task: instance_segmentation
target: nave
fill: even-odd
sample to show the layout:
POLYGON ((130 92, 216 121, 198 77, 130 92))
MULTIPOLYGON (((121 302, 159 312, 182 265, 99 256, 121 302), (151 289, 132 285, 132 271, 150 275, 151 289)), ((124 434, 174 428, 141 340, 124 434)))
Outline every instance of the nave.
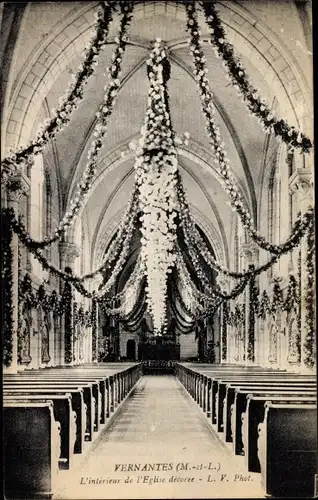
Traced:
POLYGON ((178 380, 172 375, 145 375, 137 383, 134 391, 129 399, 124 402, 113 422, 101 434, 75 473, 68 473, 67 487, 52 497, 62 499, 74 498, 75 491, 78 498, 88 498, 94 491, 94 498, 158 498, 158 491, 161 498, 186 498, 219 496, 230 497, 233 490, 233 478, 236 477, 235 486, 238 497, 263 497, 259 474, 248 473, 242 459, 235 457, 218 437, 201 410, 192 400, 178 380), (121 483, 102 483, 103 480, 117 480, 121 483), (145 470, 136 471, 136 464, 145 470), (133 478, 132 482, 125 483, 128 477, 133 478), (101 483, 92 486, 94 480, 101 483))
POLYGON ((228 498, 234 489, 237 498, 282 497, 313 497, 315 492, 316 448, 316 376, 295 374, 274 370, 226 364, 220 365, 150 361, 142 363, 115 363, 46 369, 5 376, 4 385, 5 486, 6 498, 57 498, 61 500, 83 498, 158 498, 158 486, 161 498, 215 497, 228 498))
POLYGON ((142 485, 147 495, 156 489, 177 498, 195 486, 168 478, 188 477, 188 469, 174 470, 174 464, 194 456, 198 468, 194 470, 202 496, 226 498, 230 485, 230 496, 250 496, 285 497, 317 495, 315 241, 312 45, 312 0, 108 0, 97 2, 75 0, 55 2, 4 2, 0 3, 1 127, 1 268, 2 290, 1 313, 4 383, 5 486, 7 499, 71 498, 105 496, 142 485), (146 460, 164 460, 162 469, 110 470, 125 458, 136 461, 140 454, 146 460), (216 456, 219 469, 211 481, 200 483, 201 465, 213 463, 216 456), (106 478, 133 473, 137 482, 116 484, 106 478), (103 463, 106 472, 101 484, 95 484, 92 468, 100 471, 103 463), (146 475, 159 477, 156 484, 140 483, 146 475), (239 478, 227 469, 239 470, 239 478), (163 474, 169 483, 159 482, 163 474))

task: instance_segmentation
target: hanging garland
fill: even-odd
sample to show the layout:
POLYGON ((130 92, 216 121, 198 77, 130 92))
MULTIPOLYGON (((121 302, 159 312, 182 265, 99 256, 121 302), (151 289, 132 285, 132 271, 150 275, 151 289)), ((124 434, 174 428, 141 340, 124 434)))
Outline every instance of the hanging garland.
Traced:
POLYGON ((29 235, 21 221, 15 221, 15 225, 20 233, 23 233, 27 242, 35 249, 42 249, 56 241, 57 241, 74 220, 91 188, 92 181, 96 175, 97 169, 97 161, 103 146, 103 139, 107 132, 108 119, 111 115, 115 101, 120 85, 119 77, 121 73, 121 67, 122 57, 127 44, 127 38, 126 33, 132 18, 133 2, 124 2, 121 6, 122 14, 122 18, 120 23, 119 34, 115 39, 116 45, 112 58, 112 63, 108 70, 110 81, 104 88, 105 92, 103 100, 99 110, 96 114, 97 118, 93 133, 95 138, 89 151, 87 156, 88 160, 83 172, 82 177, 78 184, 76 193, 70 204, 70 208, 59 224, 52 237, 46 237, 41 241, 36 241, 29 235))
POLYGON ((207 123, 207 133, 216 158, 214 161, 218 166, 219 172, 223 180, 225 189, 230 196, 231 204, 238 214, 244 227, 248 232, 252 239, 263 249, 275 254, 281 255, 282 251, 287 249, 291 250, 295 244, 304 233, 313 215, 313 208, 311 207, 303 216, 299 216, 296 221, 291 234, 284 244, 280 245, 274 245, 269 242, 254 229, 251 215, 248 209, 245 205, 239 189, 235 184, 229 165, 229 161, 224 150, 224 145, 221 141, 219 127, 216 126, 214 119, 215 111, 215 107, 213 103, 213 95, 210 89, 209 82, 207 76, 206 59, 201 48, 202 41, 201 40, 194 3, 186 4, 187 20, 187 28, 190 33, 191 37, 189 41, 191 51, 193 55, 193 59, 195 71, 195 78, 201 99, 201 107, 207 123))
POLYGON ((215 7, 215 0, 210 1, 201 1, 201 3, 209 29, 211 35, 210 42, 215 48, 218 55, 223 59, 226 72, 229 74, 229 79, 234 86, 242 96, 250 112, 256 116, 263 125, 264 129, 269 133, 274 132, 275 136, 279 138, 290 147, 299 149, 304 153, 308 153, 312 148, 311 140, 293 127, 290 127, 285 120, 279 120, 275 117, 264 99, 259 96, 259 91, 253 87, 245 69, 235 54, 233 46, 227 40, 225 31, 218 13, 215 7))
MULTIPOLYGON (((83 284, 86 279, 93 277, 106 267, 107 262, 103 263, 100 269, 97 270, 82 277, 75 276, 71 273, 67 273, 62 271, 53 265, 49 263, 42 253, 31 244, 29 242, 27 238, 27 233, 20 231, 21 225, 16 225, 16 218, 12 208, 2 209, 2 217, 8 217, 8 220, 13 231, 17 233, 20 240, 23 244, 34 256, 41 264, 43 269, 62 279, 67 282, 71 282, 79 293, 86 298, 92 298, 93 294, 86 289, 83 284)), ((133 230, 133 224, 130 224, 128 228, 125 241, 123 245, 122 252, 116 263, 116 265, 110 277, 97 292, 97 296, 102 296, 112 287, 121 270, 129 251, 129 247, 133 230)))
POLYGON ((304 355, 304 362, 307 367, 312 368, 315 364, 316 361, 315 356, 315 243, 314 224, 313 221, 310 225, 307 236, 306 272, 307 276, 306 291, 306 303, 305 326, 304 355))
POLYGON ((69 121, 74 110, 77 109, 79 103, 83 98, 83 93, 85 85, 97 66, 100 52, 105 47, 113 12, 117 2, 109 1, 105 1, 101 3, 102 11, 98 11, 96 17, 95 30, 95 34, 91 41, 85 49, 85 57, 73 78, 66 95, 61 98, 59 110, 52 110, 53 117, 46 122, 43 129, 39 133, 26 147, 20 147, 16 153, 10 153, 1 163, 1 175, 4 179, 10 174, 14 174, 18 166, 28 163, 32 163, 34 157, 42 151, 47 144, 69 121))

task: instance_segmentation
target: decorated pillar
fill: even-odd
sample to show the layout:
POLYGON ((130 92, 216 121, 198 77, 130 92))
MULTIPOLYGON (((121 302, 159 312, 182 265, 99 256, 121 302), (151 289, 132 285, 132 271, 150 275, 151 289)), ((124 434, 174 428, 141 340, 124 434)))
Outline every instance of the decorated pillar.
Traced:
MULTIPOLYGON (((302 371, 309 371, 313 369, 316 360, 315 347, 315 307, 314 278, 315 274, 314 265, 314 226, 312 225, 311 229, 302 240, 300 247, 299 272, 300 308, 300 326, 301 330, 300 334, 301 368, 302 371)), ((298 168, 290 179, 289 184, 289 189, 291 193, 295 193, 298 211, 305 212, 308 208, 314 204, 313 193, 313 169, 309 167, 310 158, 306 158, 306 168, 298 168)))
MULTIPOLYGON (((10 240, 8 250, 8 256, 10 256, 8 262, 10 269, 7 270, 9 281, 6 280, 7 291, 5 299, 9 308, 5 323, 4 340, 4 359, 5 371, 16 372, 18 368, 18 292, 19 270, 19 240, 17 234, 12 231, 9 227, 10 240)), ((21 171, 8 179, 7 187, 7 206, 17 220, 19 213, 19 202, 22 197, 27 195, 30 188, 30 182, 26 175, 21 171)))
MULTIPOLYGON (((255 352, 255 335, 256 331, 255 326, 256 319, 255 310, 255 278, 251 278, 245 289, 245 345, 244 349, 245 355, 245 364, 254 364, 256 359, 255 352)), ((254 243, 250 242, 241 246, 241 254, 245 261, 245 268, 253 271, 258 261, 259 249, 254 243)))
POLYGON ((99 348, 98 321, 98 305, 97 301, 94 297, 92 300, 92 362, 94 363, 98 363, 99 348))
MULTIPOLYGON (((62 297, 64 312, 61 322, 61 338, 60 340, 61 344, 60 349, 62 360, 66 364, 73 364, 74 360, 74 320, 73 315, 74 293, 73 287, 70 281, 66 281, 64 287, 62 290, 62 297)), ((80 252, 78 247, 75 243, 62 241, 59 245, 61 269, 66 271, 71 275, 73 271, 75 259, 79 256, 80 252)))
MULTIPOLYGON (((228 362, 228 326, 227 322, 228 322, 227 316, 229 304, 226 300, 220 307, 219 312, 219 317, 220 319, 219 324, 220 334, 219 332, 220 352, 220 363, 224 363, 228 362)), ((222 291, 228 291, 228 282, 223 275, 218 275, 216 279, 217 284, 219 285, 222 291)))

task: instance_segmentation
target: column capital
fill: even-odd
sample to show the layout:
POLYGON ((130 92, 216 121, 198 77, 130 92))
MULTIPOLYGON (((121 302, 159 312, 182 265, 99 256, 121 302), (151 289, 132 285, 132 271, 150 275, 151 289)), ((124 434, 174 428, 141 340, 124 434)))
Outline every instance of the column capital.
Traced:
POLYGON ((250 243, 245 243, 241 245, 240 251, 240 255, 245 259, 247 265, 257 264, 258 260, 259 252, 259 247, 253 242, 248 242, 250 243))
POLYGON ((64 261, 66 266, 72 267, 76 258, 80 255, 80 251, 79 247, 76 243, 72 242, 59 241, 59 249, 61 257, 64 261))
POLYGON ((221 273, 222 274, 217 275, 216 278, 216 284, 223 290, 227 290, 228 286, 228 278, 226 278, 226 276, 221 273))
POLYGON ((12 176, 8 177, 6 184, 7 196, 9 202, 19 202, 20 199, 28 194, 30 190, 30 179, 26 176, 24 172, 21 171, 12 176))
POLYGON ((313 195, 313 186, 314 182, 312 169, 308 168, 303 168, 301 169, 297 169, 292 176, 289 181, 289 190, 290 194, 298 192, 302 200, 309 199, 312 203, 313 195))

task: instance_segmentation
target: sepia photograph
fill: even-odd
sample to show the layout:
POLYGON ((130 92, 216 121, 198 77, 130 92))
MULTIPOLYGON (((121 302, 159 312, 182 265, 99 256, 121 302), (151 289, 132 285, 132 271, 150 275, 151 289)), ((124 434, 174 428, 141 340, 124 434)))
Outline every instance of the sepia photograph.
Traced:
POLYGON ((318 498, 317 447, 316 294, 314 179, 313 0, 132 0, 76 1, 0 2, 1 128, 1 313, 3 368, 3 488, 5 500, 71 500, 318 498))

